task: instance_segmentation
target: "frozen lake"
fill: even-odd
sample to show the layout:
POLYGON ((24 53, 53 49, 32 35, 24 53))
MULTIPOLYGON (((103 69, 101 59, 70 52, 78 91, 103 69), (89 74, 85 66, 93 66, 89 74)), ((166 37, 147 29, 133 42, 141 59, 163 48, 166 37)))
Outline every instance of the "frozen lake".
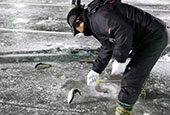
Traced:
MULTIPOLYGON (((0 115, 113 115, 115 110, 115 103, 120 87, 120 82, 114 82, 100 83, 99 86, 108 92, 102 92, 95 88, 88 87, 86 84, 86 76, 90 70, 92 65, 90 62, 94 60, 95 57, 98 53, 98 49, 100 45, 94 38, 78 35, 74 39, 66 22, 66 16, 70 8, 70 1, 68 0, 0 0, 0 80, 0 115), (67 105, 67 94, 71 88, 79 88, 82 92, 82 96, 76 96, 76 98, 71 105, 67 105), (41 62, 51 64, 51 68, 39 70, 35 69, 35 65, 41 62)), ((145 99, 139 98, 134 109, 134 115, 169 115, 170 111, 170 70, 170 48, 167 48, 163 56, 159 60, 152 70, 147 89, 147 94, 145 99)), ((141 8, 162 19, 170 26, 170 2, 167 0, 154 0, 150 1, 146 0, 122 0, 127 3, 133 4, 137 7, 141 8)), ((101 75, 101 79, 117 79, 116 77, 110 76, 111 68, 111 63, 109 63, 105 71, 101 75)), ((81 0, 86 4, 90 1, 81 0)))

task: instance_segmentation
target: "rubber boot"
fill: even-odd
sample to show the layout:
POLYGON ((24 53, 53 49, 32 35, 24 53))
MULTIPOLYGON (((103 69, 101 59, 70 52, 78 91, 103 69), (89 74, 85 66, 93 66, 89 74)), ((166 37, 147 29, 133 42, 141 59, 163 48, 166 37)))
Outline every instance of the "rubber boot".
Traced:
POLYGON ((115 115, 132 115, 132 113, 133 105, 129 105, 121 102, 119 101, 117 101, 116 106, 116 110, 115 115))

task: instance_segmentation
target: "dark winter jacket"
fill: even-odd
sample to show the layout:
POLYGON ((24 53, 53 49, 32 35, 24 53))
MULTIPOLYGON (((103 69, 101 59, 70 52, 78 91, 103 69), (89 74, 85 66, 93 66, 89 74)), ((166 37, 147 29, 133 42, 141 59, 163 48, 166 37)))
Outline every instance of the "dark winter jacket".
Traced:
POLYGON ((132 49, 134 53, 135 52, 137 48, 141 46, 142 42, 149 42, 153 40, 155 35, 157 35, 163 31, 165 31, 166 27, 164 23, 159 19, 142 10, 130 5, 118 2, 105 0, 105 3, 100 0, 94 0, 93 2, 88 5, 87 9, 85 9, 84 14, 84 20, 85 24, 84 33, 86 36, 86 33, 91 34, 101 43, 101 50, 98 56, 93 65, 93 70, 99 73, 101 73, 104 69, 108 63, 111 58, 112 57, 113 57, 119 62, 125 62, 129 55, 129 53, 132 49))

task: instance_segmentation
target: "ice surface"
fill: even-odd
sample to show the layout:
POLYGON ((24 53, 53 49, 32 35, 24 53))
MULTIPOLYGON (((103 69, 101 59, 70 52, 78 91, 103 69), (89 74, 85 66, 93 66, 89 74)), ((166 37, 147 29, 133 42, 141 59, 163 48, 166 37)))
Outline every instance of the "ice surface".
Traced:
MULTIPOLYGON (((70 0, 4 0, 0 0, 1 7, 0 10, 0 63, 0 115, 45 115, 109 115, 114 114, 115 108, 115 104, 120 87, 120 82, 110 82, 109 79, 117 79, 121 80, 121 76, 110 76, 111 70, 111 63, 109 63, 107 67, 100 77, 109 81, 97 85, 97 87, 88 87, 86 84, 86 74, 90 71, 92 64, 87 62, 92 62, 97 55, 98 49, 100 45, 98 41, 91 37, 86 37, 79 35, 74 38, 73 37, 66 22, 66 15, 70 8, 70 0), (82 96, 77 96, 71 105, 67 105, 67 95, 71 88, 79 88, 82 92, 82 96), (41 70, 35 70, 35 64, 42 62, 53 65, 50 68, 41 70), (16 7, 16 5, 8 3, 28 3, 23 7, 16 7)), ((151 72, 150 78, 148 81, 147 94, 145 99, 139 98, 135 106, 133 111, 135 115, 166 115, 170 113, 170 76, 170 64, 169 49, 167 49, 164 54, 159 60, 151 72)), ((162 19, 170 25, 169 11, 170 9, 169 5, 164 4, 170 4, 169 0, 122 0, 125 2, 132 4, 136 4, 136 6, 141 8, 162 19)), ((86 4, 92 0, 81 0, 86 4)))

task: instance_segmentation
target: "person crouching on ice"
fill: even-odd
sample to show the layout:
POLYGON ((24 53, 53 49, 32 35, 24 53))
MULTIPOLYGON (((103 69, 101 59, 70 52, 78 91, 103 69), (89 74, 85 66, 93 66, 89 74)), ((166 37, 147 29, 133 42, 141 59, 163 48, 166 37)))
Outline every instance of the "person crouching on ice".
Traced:
POLYGON ((109 0, 94 0, 85 8, 81 4, 76 6, 68 13, 67 17, 67 21, 71 28, 74 36, 79 33, 84 33, 85 36, 93 36, 101 43, 101 47, 100 52, 93 64, 92 70, 88 73, 87 78, 87 86, 99 79, 99 76, 105 68, 112 57, 116 60, 116 64, 122 64, 126 61, 129 56, 129 53, 132 52, 133 54, 130 61, 127 66, 123 74, 121 85, 121 89, 118 95, 118 97, 115 115, 131 115, 133 106, 137 100, 143 86, 151 71, 164 49, 168 43, 168 35, 166 30, 166 26, 164 22, 148 13, 140 9, 130 5, 123 3, 119 1, 109 0))

